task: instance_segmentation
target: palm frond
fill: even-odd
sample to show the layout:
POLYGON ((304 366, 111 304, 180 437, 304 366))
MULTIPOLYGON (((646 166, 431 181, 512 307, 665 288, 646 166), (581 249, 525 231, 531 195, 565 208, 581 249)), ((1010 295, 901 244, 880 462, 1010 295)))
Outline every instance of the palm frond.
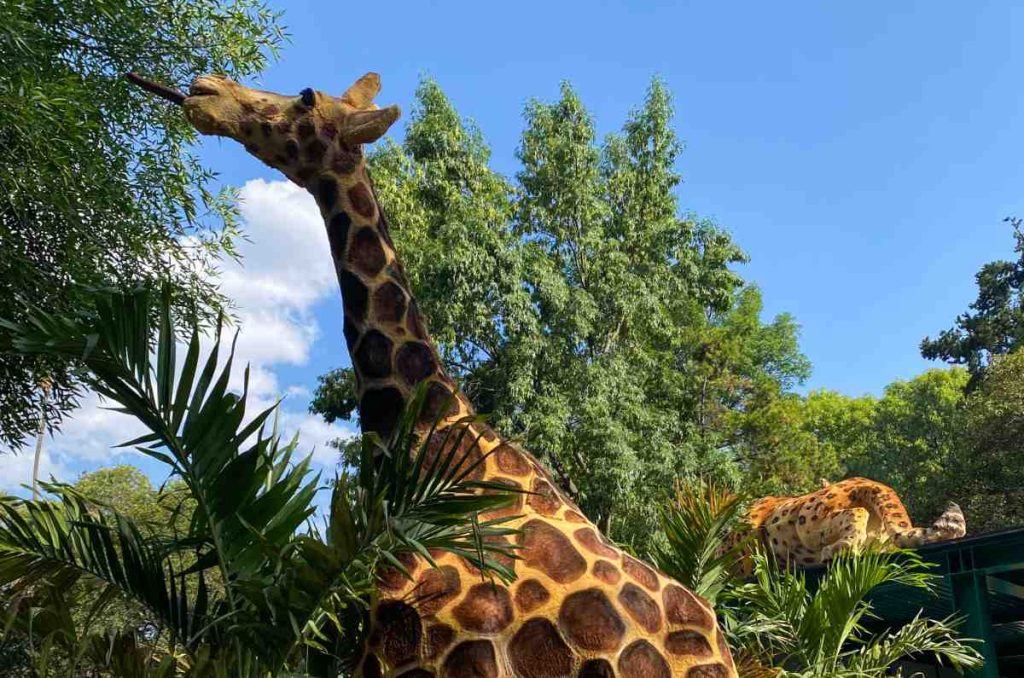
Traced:
POLYGON ((183 583, 176 586, 172 583, 181 577, 131 520, 119 514, 93 510, 82 497, 66 486, 47 482, 43 489, 56 497, 56 501, 25 500, 6 497, 0 500, 0 584, 28 588, 40 583, 64 589, 82 575, 117 587, 143 604, 184 642, 188 642, 206 615, 205 607, 187 604, 183 583))
POLYGON ((710 482, 698 479, 677 483, 675 500, 659 509, 660 523, 667 539, 667 546, 661 547, 652 555, 652 559, 659 568, 714 604, 723 589, 736 578, 742 558, 750 551, 753 535, 743 529, 740 519, 744 506, 743 499, 710 482))
POLYGON ((379 563, 401 566, 401 553, 416 553, 432 562, 431 551, 437 548, 464 556, 486 574, 511 579, 509 560, 515 557, 507 518, 484 520, 480 516, 508 504, 512 491, 508 486, 473 479, 484 461, 470 454, 476 420, 461 421, 440 431, 418 426, 426 390, 417 391, 394 434, 387 440, 365 435, 362 464, 356 473, 338 479, 332 496, 330 517, 323 533, 301 530, 311 516, 320 477, 310 471, 310 456, 296 461, 297 438, 285 444, 275 430, 265 431, 277 404, 251 415, 247 412, 248 368, 239 394, 230 389, 235 346, 224 349, 219 323, 209 351, 203 360, 198 325, 182 333, 172 318, 169 291, 158 296, 141 288, 129 292, 97 291, 93 310, 69 318, 34 309, 23 326, 0 322, 6 331, 5 344, 22 353, 56 354, 77 359, 87 372, 86 382, 120 411, 141 421, 147 433, 124 444, 168 465, 195 503, 186 533, 168 540, 148 539, 131 521, 89 510, 88 501, 65 486, 49 485, 58 502, 8 502, 0 506, 0 582, 27 582, 86 574, 116 586, 144 604, 188 644, 192 670, 230 671, 241 675, 264 667, 278 672, 297 643, 353 630, 340 620, 368 599, 379 563), (203 572, 214 567, 224 588, 224 598, 212 601, 203 572), (186 552, 194 564, 178 573, 170 564, 186 552), (187 335, 183 358, 178 339, 187 335), (232 653, 223 652, 230 638, 232 653))
POLYGON ((821 581, 803 619, 800 632, 806 637, 819 639, 825 654, 836 657, 853 637, 864 632, 862 620, 872 612, 867 597, 872 590, 884 583, 898 584, 927 591, 931 590, 931 578, 919 556, 913 552, 898 553, 870 550, 861 554, 843 553, 831 562, 826 575, 821 581))
POLYGON ((982 664, 982 656, 972 645, 972 641, 960 638, 956 634, 956 620, 949 618, 942 620, 930 620, 917 617, 891 633, 873 638, 864 645, 848 653, 844 662, 848 669, 860 675, 872 677, 887 675, 890 668, 900 660, 922 655, 937 659, 940 664, 947 663, 958 670, 977 668, 982 664))

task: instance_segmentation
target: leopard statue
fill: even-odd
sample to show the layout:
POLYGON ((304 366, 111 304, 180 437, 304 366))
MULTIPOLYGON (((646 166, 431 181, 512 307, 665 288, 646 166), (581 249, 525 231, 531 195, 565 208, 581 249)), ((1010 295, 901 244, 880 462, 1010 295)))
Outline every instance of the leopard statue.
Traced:
POLYGON ((938 519, 929 527, 914 527, 906 509, 895 491, 885 484, 861 477, 855 477, 832 483, 822 480, 822 489, 799 496, 769 496, 757 500, 746 513, 745 524, 758 534, 763 543, 780 561, 804 567, 822 564, 843 551, 858 552, 868 546, 894 546, 900 548, 913 548, 930 543, 961 538, 967 533, 964 516, 958 504, 950 503, 938 519))

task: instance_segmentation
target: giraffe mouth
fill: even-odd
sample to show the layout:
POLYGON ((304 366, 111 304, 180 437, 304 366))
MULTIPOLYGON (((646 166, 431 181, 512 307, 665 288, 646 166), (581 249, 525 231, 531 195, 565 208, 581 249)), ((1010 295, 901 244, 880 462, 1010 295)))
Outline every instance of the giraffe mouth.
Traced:
POLYGON ((189 88, 188 93, 188 97, 196 97, 216 95, 219 93, 216 88, 206 84, 198 83, 193 83, 189 88))

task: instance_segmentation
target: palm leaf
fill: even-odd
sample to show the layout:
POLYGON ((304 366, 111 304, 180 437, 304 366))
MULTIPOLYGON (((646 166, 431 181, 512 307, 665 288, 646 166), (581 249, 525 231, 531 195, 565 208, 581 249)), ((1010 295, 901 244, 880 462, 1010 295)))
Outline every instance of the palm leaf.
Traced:
POLYGON ((66 587, 72 581, 83 575, 117 587, 142 603, 182 640, 188 642, 196 611, 176 600, 169 585, 179 576, 130 519, 116 513, 97 511, 69 487, 46 482, 43 489, 57 497, 57 501, 40 501, 5 498, 0 501, 0 584, 27 588, 39 583, 66 587))
POLYGON ((678 482, 674 501, 659 509, 660 523, 667 539, 667 545, 656 550, 651 559, 659 568, 714 604, 723 589, 737 578, 741 561, 750 550, 752 536, 739 521, 743 511, 743 499, 712 483, 701 480, 678 482))

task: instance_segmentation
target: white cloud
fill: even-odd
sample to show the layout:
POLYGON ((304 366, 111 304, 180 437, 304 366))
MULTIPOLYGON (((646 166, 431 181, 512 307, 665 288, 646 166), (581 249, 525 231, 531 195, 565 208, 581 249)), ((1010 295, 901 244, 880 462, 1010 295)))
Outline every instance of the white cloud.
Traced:
MULTIPOLYGON (((250 364, 250 412, 255 413, 287 394, 280 412, 279 427, 286 438, 301 430, 301 450, 314 450, 315 461, 330 468, 336 463, 337 452, 326 445, 329 440, 350 435, 352 431, 337 425, 329 425, 306 411, 312 384, 285 383, 276 369, 284 365, 301 366, 308 362, 310 349, 319 336, 319 327, 312 309, 317 302, 337 289, 324 226, 315 202, 305 191, 288 182, 257 179, 247 182, 240 191, 240 209, 247 241, 240 243, 241 264, 226 261, 219 280, 222 291, 235 302, 240 327, 232 386, 240 389, 244 364, 250 364)), ((127 416, 101 409, 97 397, 89 396, 67 422, 60 434, 47 444, 46 468, 62 480, 73 480, 79 471, 126 460, 115 457, 138 454, 129 450, 113 451, 110 447, 142 434, 137 424, 127 416)), ((18 455, 0 454, 0 487, 12 488, 31 479, 31 455, 24 452, 18 455)))
MULTIPOLYGON (((15 492, 22 495, 27 494, 21 487, 31 485, 34 459, 34 447, 27 447, 17 453, 7 453, 0 456, 0 490, 15 492)), ((39 478, 43 481, 48 481, 52 478, 62 479, 70 477, 70 474, 59 459, 55 459, 45 445, 40 460, 39 478)))

